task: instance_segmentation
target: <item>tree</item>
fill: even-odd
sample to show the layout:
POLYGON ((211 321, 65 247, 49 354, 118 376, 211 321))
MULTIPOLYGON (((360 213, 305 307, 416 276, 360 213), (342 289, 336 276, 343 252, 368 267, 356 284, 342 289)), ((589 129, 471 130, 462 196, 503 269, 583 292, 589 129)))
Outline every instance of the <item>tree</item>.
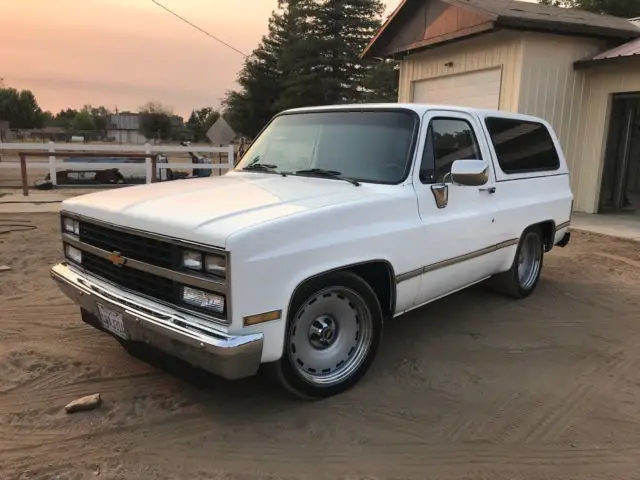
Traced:
POLYGON ((376 67, 376 61, 361 59, 360 55, 381 26, 381 20, 384 9, 383 3, 379 0, 326 0, 319 9, 319 23, 321 27, 321 36, 325 46, 325 51, 323 57, 324 69, 328 76, 324 86, 326 90, 326 102, 330 104, 339 103, 351 103, 363 101, 366 97, 366 92, 362 85, 376 67))
POLYGON ((29 90, 23 90, 19 91, 14 88, 0 88, 0 120, 8 121, 11 128, 22 129, 40 128, 43 123, 43 115, 41 110, 33 93, 29 90))
POLYGON ((158 102, 149 102, 139 109, 140 118, 140 131, 145 137, 149 139, 153 138, 165 140, 170 139, 173 127, 172 120, 173 112, 158 102))
POLYGON ((85 107, 81 111, 77 112, 70 125, 71 129, 77 132, 84 131, 92 131, 96 130, 96 125, 93 117, 89 108, 85 107))
POLYGON ((90 105, 83 107, 88 110, 93 119, 94 125, 95 130, 102 132, 106 132, 108 124, 108 119, 112 112, 104 106, 94 107, 90 105))
POLYGON ((277 111, 276 105, 281 91, 282 79, 278 68, 278 64, 282 49, 282 44, 279 31, 281 27, 279 17, 283 12, 273 12, 269 22, 269 31, 258 46, 246 60, 238 76, 239 91, 230 91, 222 103, 225 110, 225 119, 236 132, 249 137, 254 137, 277 111))
POLYGON ((280 81, 278 98, 275 104, 276 111, 313 105, 322 105, 327 103, 327 85, 330 80, 326 69, 323 64, 323 60, 326 44, 322 39, 323 30, 320 24, 320 15, 321 5, 315 0, 280 0, 279 5, 282 13, 273 17, 273 21, 276 34, 273 39, 267 39, 273 43, 272 50, 277 53, 277 68, 280 81))
POLYGON ((186 124, 186 128, 190 131, 193 136, 194 141, 199 142, 206 141, 207 137, 206 134, 211 127, 220 117, 220 113, 211 107, 206 107, 198 110, 193 110, 186 124))
POLYGON ((397 69, 387 62, 361 59, 360 55, 381 24, 383 5, 380 0, 279 0, 278 8, 269 19, 269 32, 247 60, 238 76, 239 90, 229 92, 224 102, 225 117, 235 131, 250 137, 255 136, 274 114, 285 109, 308 106, 371 101, 395 101, 397 97, 397 69))
POLYGON ((53 113, 49 111, 44 111, 42 114, 42 123, 44 127, 49 127, 54 126, 55 122, 55 117, 53 113))
POLYGON ((640 3, 636 0, 541 0, 541 4, 569 8, 578 8, 597 13, 613 15, 624 18, 633 18, 640 17, 640 3))
POLYGON ((73 109, 67 108, 69 109, 59 111, 55 116, 53 122, 53 126, 59 127, 68 130, 72 128, 72 124, 74 120, 78 113, 78 111, 73 109))
POLYGON ((393 103, 397 102, 398 97, 399 79, 399 63, 393 60, 382 60, 373 66, 363 83, 364 91, 364 98, 366 102, 380 102, 393 103))

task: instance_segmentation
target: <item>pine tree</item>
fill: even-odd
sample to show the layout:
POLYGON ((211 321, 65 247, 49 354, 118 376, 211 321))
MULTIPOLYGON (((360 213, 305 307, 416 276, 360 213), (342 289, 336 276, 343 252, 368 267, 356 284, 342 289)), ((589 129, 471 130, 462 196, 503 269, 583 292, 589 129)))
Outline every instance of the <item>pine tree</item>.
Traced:
POLYGON ((325 83, 327 103, 351 103, 364 101, 368 95, 363 86, 376 66, 376 61, 361 59, 360 55, 381 26, 381 16, 384 10, 384 6, 380 0, 320 0, 319 17, 322 39, 325 45, 325 51, 322 60, 325 66, 326 79, 325 83))
POLYGON ((269 31, 251 57, 246 60, 238 78, 241 90, 229 92, 224 102, 226 119, 237 132, 250 137, 254 137, 275 113, 286 109, 315 105, 325 105, 371 101, 397 101, 398 70, 394 61, 364 60, 359 57, 370 40, 381 26, 381 15, 384 8, 381 0, 279 0, 277 11, 273 12, 269 22, 269 31))
POLYGON ((393 60, 385 59, 379 61, 373 66, 363 84, 364 90, 364 100, 369 103, 381 102, 390 103, 396 103, 398 98, 399 76, 399 63, 393 60))
POLYGON ((322 57, 325 46, 321 37, 321 29, 319 23, 319 7, 316 0, 279 0, 279 4, 284 13, 280 20, 281 29, 282 47, 281 55, 278 63, 282 78, 282 88, 277 106, 279 110, 315 105, 322 105, 327 103, 324 90, 322 65, 318 61, 322 57))
POLYGON ((225 118, 236 132, 251 138, 257 135, 260 131, 277 111, 277 104, 281 90, 282 80, 278 65, 282 50, 282 38, 280 30, 282 26, 282 12, 273 12, 269 22, 269 34, 264 36, 260 44, 246 60, 238 76, 238 82, 241 87, 240 91, 229 91, 223 103, 225 110, 225 118))

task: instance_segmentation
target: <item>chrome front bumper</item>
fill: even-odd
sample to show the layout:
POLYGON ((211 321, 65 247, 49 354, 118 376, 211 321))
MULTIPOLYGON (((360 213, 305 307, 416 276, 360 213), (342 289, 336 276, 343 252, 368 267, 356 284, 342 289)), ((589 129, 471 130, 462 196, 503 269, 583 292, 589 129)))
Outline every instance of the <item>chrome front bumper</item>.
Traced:
POLYGON ((67 263, 60 263, 51 268, 51 274, 61 291, 88 313, 100 319, 99 305, 121 315, 126 333, 126 341, 143 342, 190 363, 195 366, 227 379, 237 379, 251 376, 257 373, 261 361, 263 338, 263 334, 254 334, 239 336, 232 336, 214 329, 201 320, 195 320, 179 311, 137 296, 70 268, 67 263))

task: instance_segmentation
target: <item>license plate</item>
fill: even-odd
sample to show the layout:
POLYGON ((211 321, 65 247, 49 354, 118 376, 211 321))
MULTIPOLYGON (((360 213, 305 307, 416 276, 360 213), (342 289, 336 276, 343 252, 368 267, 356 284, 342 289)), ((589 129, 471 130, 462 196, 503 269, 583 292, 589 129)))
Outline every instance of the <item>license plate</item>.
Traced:
POLYGON ((100 317, 103 327, 119 337, 126 340, 129 338, 124 325, 122 314, 98 304, 97 306, 100 314, 100 317))

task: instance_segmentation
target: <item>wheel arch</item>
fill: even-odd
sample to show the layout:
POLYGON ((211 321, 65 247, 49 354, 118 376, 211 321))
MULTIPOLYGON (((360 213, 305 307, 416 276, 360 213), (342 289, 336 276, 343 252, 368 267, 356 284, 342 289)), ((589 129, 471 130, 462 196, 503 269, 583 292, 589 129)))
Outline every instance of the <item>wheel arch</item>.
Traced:
POLYGON ((373 259, 354 263, 329 269, 310 276, 299 282, 293 290, 289 298, 287 311, 290 315, 296 296, 305 285, 328 275, 339 272, 350 272, 356 274, 366 282, 371 287, 379 301, 385 319, 393 316, 395 309, 397 292, 397 288, 395 272, 392 265, 388 260, 382 259, 373 259))
POLYGON ((556 224, 554 220, 549 219, 529 225, 523 232, 531 228, 536 227, 540 228, 543 236, 543 240, 544 248, 545 252, 549 252, 553 248, 554 244, 556 228, 556 224))

